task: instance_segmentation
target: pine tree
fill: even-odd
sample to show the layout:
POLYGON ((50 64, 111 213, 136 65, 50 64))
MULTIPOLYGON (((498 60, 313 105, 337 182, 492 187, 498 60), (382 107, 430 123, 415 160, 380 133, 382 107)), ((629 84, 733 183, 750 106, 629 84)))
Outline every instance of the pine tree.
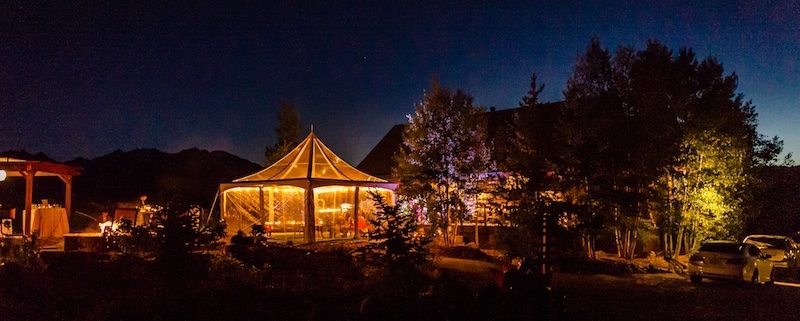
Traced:
POLYGON ((277 125, 275 129, 276 141, 274 145, 267 147, 265 153, 267 167, 277 161, 285 155, 300 142, 300 118, 295 106, 287 102, 281 102, 277 118, 277 125))
POLYGON ((377 211, 375 218, 369 221, 375 227, 369 234, 369 238, 372 242, 372 249, 379 249, 384 263, 394 269, 411 267, 419 265, 427 260, 427 246, 430 242, 430 238, 419 230, 416 218, 412 213, 401 210, 401 205, 389 205, 380 193, 369 193, 375 204, 377 211))

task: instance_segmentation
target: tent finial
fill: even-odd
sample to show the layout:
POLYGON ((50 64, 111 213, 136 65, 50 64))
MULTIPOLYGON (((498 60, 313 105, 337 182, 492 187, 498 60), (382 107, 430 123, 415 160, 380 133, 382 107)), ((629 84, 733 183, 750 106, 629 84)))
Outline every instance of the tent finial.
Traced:
POLYGON ((311 123, 310 128, 310 132, 313 133, 313 123, 311 123))

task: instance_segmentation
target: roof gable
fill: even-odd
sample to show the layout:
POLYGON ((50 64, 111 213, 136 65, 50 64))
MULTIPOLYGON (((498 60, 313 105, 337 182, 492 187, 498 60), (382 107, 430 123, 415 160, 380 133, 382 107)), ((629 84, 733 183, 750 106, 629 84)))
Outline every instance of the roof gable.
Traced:
POLYGON ((257 182, 278 181, 302 179, 319 179, 360 182, 385 182, 387 181, 362 172, 348 164, 326 146, 312 131, 304 140, 282 158, 268 167, 256 173, 234 180, 234 182, 257 182))

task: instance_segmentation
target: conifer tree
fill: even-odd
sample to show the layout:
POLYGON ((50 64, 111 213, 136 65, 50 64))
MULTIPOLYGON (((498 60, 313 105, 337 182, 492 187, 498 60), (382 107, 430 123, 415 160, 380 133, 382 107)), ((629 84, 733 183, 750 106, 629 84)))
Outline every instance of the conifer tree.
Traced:
POLYGON ((300 118, 296 108, 292 103, 285 102, 281 102, 277 118, 277 125, 275 129, 276 141, 274 145, 267 147, 265 153, 267 167, 277 161, 285 155, 300 142, 300 128, 301 130, 300 118))
POLYGON ((385 263, 392 269, 413 267, 422 263, 427 259, 427 246, 430 242, 430 238, 419 230, 416 218, 411 212, 403 211, 400 204, 392 206, 387 203, 381 194, 372 192, 370 196, 375 203, 377 211, 375 218, 369 221, 375 227, 369 234, 369 239, 374 242, 372 247, 380 250, 385 263))

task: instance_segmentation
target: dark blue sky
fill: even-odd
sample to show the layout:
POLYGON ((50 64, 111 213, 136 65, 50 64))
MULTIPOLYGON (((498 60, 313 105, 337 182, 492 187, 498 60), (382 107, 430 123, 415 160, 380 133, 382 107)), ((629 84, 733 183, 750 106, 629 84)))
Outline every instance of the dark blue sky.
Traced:
POLYGON ((461 88, 472 94, 479 105, 512 108, 527 91, 532 71, 545 83, 544 100, 559 101, 576 56, 595 35, 611 50, 624 43, 642 48, 647 39, 656 38, 675 50, 683 46, 694 48, 700 58, 712 55, 740 77, 739 90, 757 106, 762 134, 782 136, 788 153, 800 151, 800 2, 788 1, 658 1, 651 3, 636 1, 527 3, 494 5, 453 2, 385 4, 371 1, 333 1, 314 4, 279 3, 209 3, 175 6, 135 1, 52 5, 15 0, 0 6, 0 150, 19 149, 45 153, 58 160, 99 156, 117 149, 156 148, 172 152, 191 147, 224 150, 262 164, 264 147, 273 142, 277 106, 282 99, 297 104, 304 125, 314 124, 315 132, 339 155, 356 165, 392 125, 403 122, 435 75, 445 86, 461 88))

